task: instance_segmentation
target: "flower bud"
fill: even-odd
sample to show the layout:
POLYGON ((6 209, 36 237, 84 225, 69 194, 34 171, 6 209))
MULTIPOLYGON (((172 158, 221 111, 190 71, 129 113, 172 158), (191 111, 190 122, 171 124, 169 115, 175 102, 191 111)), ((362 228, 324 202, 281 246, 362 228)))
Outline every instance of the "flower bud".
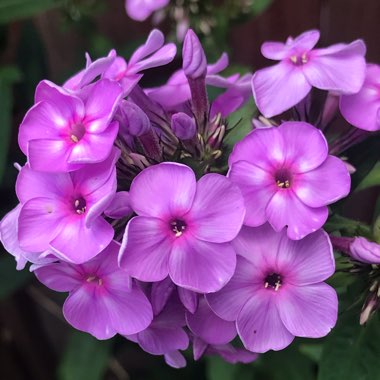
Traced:
POLYGON ((350 255, 355 259, 361 262, 371 264, 380 264, 380 245, 374 242, 369 241, 363 237, 356 237, 350 245, 350 255))
POLYGON ((122 135, 127 134, 134 136, 140 136, 146 133, 150 130, 151 126, 150 121, 148 117, 142 109, 134 103, 124 100, 121 103, 119 108, 115 117, 119 121, 120 127, 120 132, 122 135))
POLYGON ((189 29, 186 34, 183 47, 183 69, 187 77, 192 79, 196 79, 201 77, 205 77, 207 72, 207 62, 205 54, 201 44, 198 38, 192 29, 189 29))
POLYGON ((188 140, 194 137, 194 136, 196 132, 196 125, 194 119, 186 114, 181 112, 178 113, 174 114, 173 115, 171 121, 171 127, 174 133, 179 139, 184 140, 188 140))

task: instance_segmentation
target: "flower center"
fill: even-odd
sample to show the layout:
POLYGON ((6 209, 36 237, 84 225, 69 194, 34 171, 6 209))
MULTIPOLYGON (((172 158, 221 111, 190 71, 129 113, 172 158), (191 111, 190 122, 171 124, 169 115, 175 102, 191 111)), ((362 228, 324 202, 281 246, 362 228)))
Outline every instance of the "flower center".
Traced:
POLYGON ((85 126, 81 123, 77 123, 72 126, 70 132, 70 138, 74 143, 78 143, 83 137, 84 136, 86 131, 85 126))
POLYGON ((275 290, 276 291, 280 290, 279 289, 282 285, 282 280, 280 275, 276 273, 269 273, 265 278, 264 283, 264 287, 267 288, 271 288, 275 290))
POLYGON ((103 284, 103 280, 97 276, 95 275, 89 275, 88 277, 87 275, 86 282, 90 283, 94 283, 96 284, 97 282, 97 285, 102 286, 103 284))
POLYGON ((86 200, 82 197, 78 197, 80 198, 75 199, 74 204, 74 209, 77 214, 80 215, 86 212, 86 200))
POLYGON ((171 230, 175 235, 176 237, 180 237, 186 229, 187 227, 187 225, 183 220, 177 219, 170 221, 170 226, 171 230))
POLYGON ((305 51, 302 55, 298 55, 294 54, 295 55, 290 56, 290 60, 294 65, 298 66, 302 66, 302 65, 307 63, 309 59, 309 58, 306 52, 305 51))
POLYGON ((281 169, 276 172, 275 177, 276 185, 280 188, 289 188, 291 185, 292 180, 292 176, 290 172, 286 169, 281 169))

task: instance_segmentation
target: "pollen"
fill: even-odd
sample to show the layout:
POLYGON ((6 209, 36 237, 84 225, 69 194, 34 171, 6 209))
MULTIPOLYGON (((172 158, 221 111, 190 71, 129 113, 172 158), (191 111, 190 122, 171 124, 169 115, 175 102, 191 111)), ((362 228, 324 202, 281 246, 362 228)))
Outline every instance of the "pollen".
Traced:
POLYGON ((298 59, 296 55, 294 55, 290 57, 290 60, 295 64, 297 64, 298 59))
POLYGON ((290 183, 289 180, 286 180, 283 182, 279 180, 277 180, 276 183, 278 187, 283 188, 288 188, 290 187, 290 183))
POLYGON ((171 231, 174 233, 177 238, 181 236, 186 229, 187 226, 185 222, 181 220, 176 219, 176 220, 171 221, 170 224, 171 231))
POLYGON ((79 141, 78 137, 76 135, 72 134, 70 137, 73 142, 78 143, 79 141))
POLYGON ((303 53, 301 57, 301 61, 304 65, 305 64, 309 61, 308 60, 306 53, 305 53, 304 54, 303 53))

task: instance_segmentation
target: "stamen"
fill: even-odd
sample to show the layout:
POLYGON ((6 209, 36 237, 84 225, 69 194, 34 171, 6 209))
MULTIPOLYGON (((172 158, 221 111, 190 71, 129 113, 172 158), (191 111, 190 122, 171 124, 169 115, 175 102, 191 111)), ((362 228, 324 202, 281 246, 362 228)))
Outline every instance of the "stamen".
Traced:
POLYGON ((86 211, 86 200, 82 197, 78 198, 74 201, 74 209, 77 214, 80 215, 84 214, 86 211))
POLYGON ((308 62, 308 59, 306 53, 303 53, 301 57, 301 62, 304 64, 308 62))
POLYGON ((273 290, 277 292, 280 288, 282 285, 282 280, 281 275, 280 275, 276 273, 271 273, 266 276, 264 284, 264 288, 269 289, 267 288, 272 288, 273 290))
POLYGON ((78 143, 79 141, 78 137, 76 135, 72 134, 70 137, 73 142, 78 143))
POLYGON ((91 275, 87 277, 86 281, 89 283, 93 282, 97 282, 99 286, 102 286, 103 284, 103 280, 95 275, 91 275))
POLYGON ((296 55, 294 55, 290 57, 290 59, 295 65, 297 63, 298 59, 296 55))
POLYGON ((180 237, 186 229, 187 226, 185 222, 181 220, 177 219, 170 222, 170 227, 172 231, 175 235, 176 237, 180 237))

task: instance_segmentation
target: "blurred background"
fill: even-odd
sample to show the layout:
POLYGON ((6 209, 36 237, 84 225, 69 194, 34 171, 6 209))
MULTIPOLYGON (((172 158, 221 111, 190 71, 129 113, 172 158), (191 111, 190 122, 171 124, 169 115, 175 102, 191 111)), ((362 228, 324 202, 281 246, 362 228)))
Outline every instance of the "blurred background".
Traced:
MULTIPOLYGON (((178 18, 185 13, 187 22, 201 35, 210 63, 224 51, 229 53, 232 71, 249 72, 269 64, 260 53, 260 45, 266 40, 284 40, 290 35, 295 36, 308 29, 317 28, 321 30, 321 46, 363 38, 367 45, 367 60, 380 63, 380 0, 374 0, 191 0, 173 0, 167 10, 143 22, 134 21, 127 16, 123 0, 0 0, 0 193, 1 205, 0 218, 17 204, 14 188, 17 172, 13 166, 14 162, 25 163, 17 144, 17 131, 25 112, 33 105, 34 89, 39 81, 46 78, 60 84, 85 65, 84 53, 88 52, 93 59, 106 55, 112 47, 128 60, 130 53, 145 40, 154 23, 174 42, 178 33, 178 18)), ((39 284, 27 270, 16 272, 14 259, 1 248, 0 263, 0 380, 49 380, 53 379, 72 380, 120 379, 145 380, 161 379, 254 380, 317 380, 317 363, 321 354, 321 346, 318 340, 312 342, 300 340, 284 351, 267 354, 251 365, 229 365, 216 358, 208 358, 196 363, 189 357, 187 369, 175 370, 167 366, 161 357, 155 357, 145 353, 135 345, 119 337, 100 343, 88 335, 77 332, 64 321, 61 308, 65 296, 48 290, 39 284)), ((344 204, 344 213, 348 216, 370 223, 379 189, 373 188, 360 195, 360 207, 355 196, 344 204)), ((178 58, 172 64, 145 75, 143 85, 150 86, 158 84, 157 78, 164 82, 171 72, 182 65, 178 58)))

